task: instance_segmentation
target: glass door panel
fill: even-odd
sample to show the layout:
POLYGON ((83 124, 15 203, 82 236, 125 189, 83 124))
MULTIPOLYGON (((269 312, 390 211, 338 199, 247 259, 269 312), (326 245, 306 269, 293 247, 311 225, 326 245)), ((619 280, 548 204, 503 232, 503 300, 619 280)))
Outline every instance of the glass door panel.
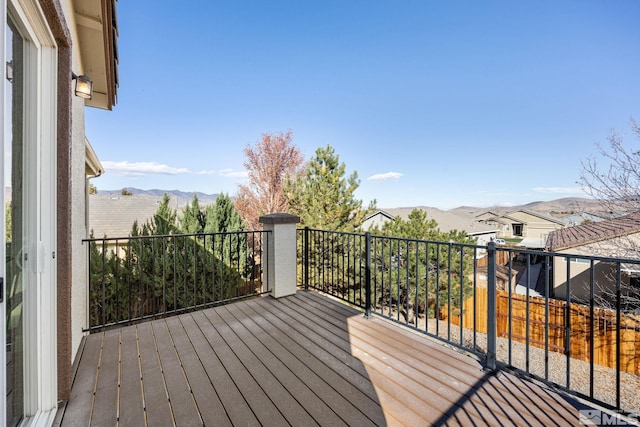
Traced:
POLYGON ((24 375, 23 332, 23 292, 27 275, 23 273, 23 266, 26 265, 27 255, 24 249, 27 241, 26 225, 26 200, 24 188, 24 162, 25 156, 24 129, 24 93, 23 40, 10 20, 6 29, 7 74, 6 87, 5 124, 3 166, 5 185, 5 209, 7 220, 5 225, 6 245, 6 338, 7 426, 16 426, 24 416, 24 375))

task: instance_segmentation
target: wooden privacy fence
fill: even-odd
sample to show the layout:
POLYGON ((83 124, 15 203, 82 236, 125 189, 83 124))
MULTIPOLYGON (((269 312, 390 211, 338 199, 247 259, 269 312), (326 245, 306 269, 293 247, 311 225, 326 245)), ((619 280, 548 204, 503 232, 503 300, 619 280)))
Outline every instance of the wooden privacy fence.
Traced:
MULTIPOLYGON (((526 343, 528 333, 529 344, 541 348, 545 348, 546 302, 544 298, 532 297, 521 295, 511 294, 511 326, 509 322, 509 293, 504 291, 497 291, 496 311, 497 317, 497 336, 502 337, 511 337, 514 341, 526 343)), ((549 299, 548 304, 548 343, 550 351, 565 353, 567 327, 570 334, 569 351, 570 358, 586 361, 591 360, 591 315, 589 306, 572 303, 568 306, 569 312, 567 317, 567 302, 549 299)), ((593 329, 593 363, 616 369, 617 334, 615 310, 597 308, 594 310, 593 329)), ((640 375, 640 318, 621 314, 620 327, 620 370, 640 375)), ((469 298, 464 302, 462 318, 463 327, 472 327, 474 312, 476 316, 476 331, 487 333, 487 288, 477 288, 474 308, 474 297, 469 298)), ((451 316, 451 323, 459 325, 460 316, 451 316)))

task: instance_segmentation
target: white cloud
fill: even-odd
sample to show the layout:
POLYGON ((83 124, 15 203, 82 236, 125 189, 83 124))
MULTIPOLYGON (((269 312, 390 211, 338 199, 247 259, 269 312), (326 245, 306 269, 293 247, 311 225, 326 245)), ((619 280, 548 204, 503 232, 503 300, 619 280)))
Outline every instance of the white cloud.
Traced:
POLYGON ((123 161, 119 162, 109 161, 102 162, 106 172, 112 175, 130 177, 141 177, 151 175, 212 175, 230 178, 246 178, 248 175, 246 171, 235 171, 231 169, 214 170, 210 170, 194 172, 186 168, 178 168, 155 162, 133 162, 123 161))
POLYGON ((386 172, 388 173, 376 174, 371 176, 367 178, 367 180, 372 181, 381 181, 396 180, 402 177, 403 175, 402 173, 396 172, 386 172))
POLYGON ((214 170, 200 171, 196 173, 199 175, 214 175, 229 178, 244 178, 248 177, 248 171, 235 171, 232 169, 223 169, 221 170, 214 170))
POLYGON ((540 193, 563 194, 582 194, 585 192, 579 187, 536 187, 531 190, 540 193))
POLYGON ((248 172, 246 171, 236 171, 228 170, 226 171, 221 171, 220 175, 225 177, 232 178, 248 178, 248 172))
POLYGON ((106 161, 102 162, 106 172, 114 175, 136 177, 144 176, 153 174, 172 175, 188 174, 191 173, 187 168, 177 168, 154 162, 132 162, 124 161, 120 162, 106 161))

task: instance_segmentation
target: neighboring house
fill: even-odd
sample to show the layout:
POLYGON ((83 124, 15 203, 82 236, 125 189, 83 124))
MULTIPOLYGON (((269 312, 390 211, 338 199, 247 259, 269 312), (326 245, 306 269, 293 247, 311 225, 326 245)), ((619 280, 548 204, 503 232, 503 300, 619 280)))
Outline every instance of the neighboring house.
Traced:
MULTIPOLYGON (((593 222, 566 228, 552 232, 548 238, 546 249, 551 252, 584 255, 638 259, 638 248, 640 248, 640 212, 603 221, 593 222)), ((553 263, 553 280, 555 296, 559 298, 565 298, 567 291, 567 276, 569 276, 571 298, 583 302, 590 300, 590 284, 591 278, 589 274, 590 260, 577 257, 569 257, 569 274, 567 274, 567 257, 555 256, 553 263)), ((595 261, 595 273, 593 279, 596 284, 595 289, 596 297, 602 297, 606 299, 607 294, 615 293, 616 284, 615 279, 616 265, 595 261)), ((626 263, 621 265, 621 274, 622 286, 640 290, 640 264, 626 263)))
POLYGON ((511 211, 503 215, 497 215, 490 212, 485 212, 476 216, 476 220, 485 224, 499 226, 500 230, 497 236, 506 239, 521 238, 522 240, 518 246, 534 249, 541 249, 545 247, 546 241, 549 234, 553 231, 561 228, 565 225, 562 221, 545 214, 527 210, 519 209, 520 210, 511 211))
POLYGON ((586 212, 579 212, 559 218, 562 221, 568 226, 574 226, 584 224, 582 223, 597 222, 602 221, 608 219, 603 216, 594 214, 586 212))
POLYGON ((477 238, 477 245, 485 245, 491 240, 495 238, 498 230, 494 227, 476 222, 473 217, 440 210, 436 208, 424 208, 398 208, 377 211, 366 218, 362 226, 363 230, 367 231, 375 226, 382 227, 383 224, 398 217, 407 220, 410 213, 415 209, 426 211, 427 215, 427 220, 435 220, 438 225, 439 230, 446 233, 455 230, 467 232, 467 236, 477 238))
MULTIPOLYGON (((153 217, 162 201, 164 197, 148 196, 111 196, 91 195, 89 198, 90 209, 89 226, 94 238, 122 238, 130 236, 135 221, 141 227, 146 223, 152 221, 153 217)), ((177 200, 172 198, 170 202, 170 207, 178 212, 177 200)))
POLYGON ((396 217, 383 210, 378 210, 373 213, 367 216, 360 227, 365 231, 369 231, 371 229, 376 227, 381 228, 386 222, 391 221, 396 217))
POLYGON ((0 256, 5 261, 0 266, 4 298, 0 305, 0 334, 7 350, 0 352, 0 388, 4 397, 0 402, 0 425, 11 425, 48 426, 52 424, 58 405, 69 398, 73 362, 87 324, 86 283, 86 251, 82 243, 88 232, 86 198, 87 180, 103 172, 100 163, 85 137, 84 108, 88 106, 109 110, 115 105, 118 82, 117 67, 117 26, 115 0, 8 0, 1 3, 2 15, 3 77, 2 93, 3 143, 0 187, 4 188, 3 206, 11 202, 11 228, 6 231, 3 208, 0 256))

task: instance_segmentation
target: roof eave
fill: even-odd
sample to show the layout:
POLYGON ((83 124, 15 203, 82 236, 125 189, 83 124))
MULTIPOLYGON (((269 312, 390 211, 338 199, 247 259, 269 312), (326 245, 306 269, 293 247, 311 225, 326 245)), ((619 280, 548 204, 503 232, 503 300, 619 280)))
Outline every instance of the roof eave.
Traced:
POLYGON ((98 177, 103 173, 104 169, 98 157, 90 143, 88 139, 85 136, 85 158, 86 156, 85 164, 85 174, 89 177, 98 177))
POLYGON ((88 76, 93 81, 93 91, 92 98, 85 101, 85 105, 103 109, 111 110, 117 101, 118 73, 117 69, 118 63, 117 40, 118 35, 116 15, 116 0, 74 0, 74 6, 78 35, 78 44, 83 68, 82 73, 88 76))

